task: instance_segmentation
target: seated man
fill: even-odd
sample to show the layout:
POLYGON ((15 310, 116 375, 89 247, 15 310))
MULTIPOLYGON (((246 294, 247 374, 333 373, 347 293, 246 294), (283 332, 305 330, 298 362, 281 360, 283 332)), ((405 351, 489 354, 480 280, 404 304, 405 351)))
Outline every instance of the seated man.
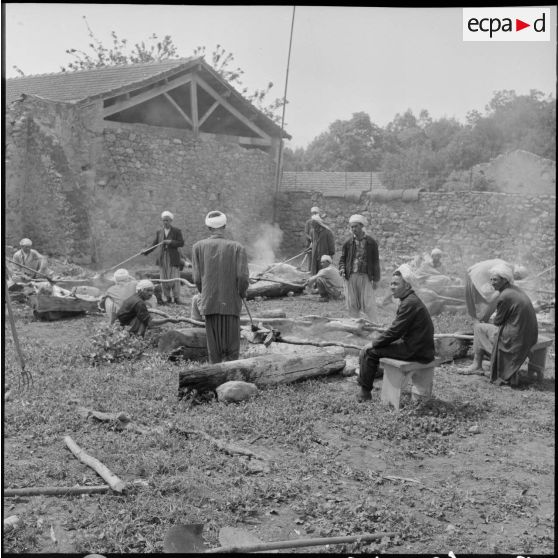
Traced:
POLYGON ((12 258, 15 263, 26 267, 15 266, 13 270, 12 279, 15 281, 29 281, 45 275, 52 276, 52 272, 47 269, 47 258, 39 253, 37 250, 31 248, 33 242, 29 239, 25 238, 20 241, 20 249, 16 251, 12 258))
POLYGON ((205 317, 203 314, 201 307, 201 294, 197 293, 192 297, 191 304, 191 311, 190 318, 194 320, 202 322, 205 321, 205 317))
POLYGON ((154 286, 152 282, 148 280, 140 280, 136 286, 136 293, 125 300, 116 315, 120 325, 125 326, 130 325, 130 333, 143 337, 147 329, 167 323, 177 323, 177 319, 169 318, 154 319, 149 313, 146 303, 153 295, 154 291, 154 286))
POLYGON ((342 298, 343 294, 343 289, 344 283, 337 268, 332 265, 332 258, 328 255, 322 255, 320 261, 320 269, 317 274, 309 278, 306 284, 309 288, 316 288, 320 295, 320 301, 327 302, 331 299, 338 300, 342 298))
POLYGON ((515 280, 523 280, 527 275, 527 271, 525 267, 520 265, 513 265, 501 259, 496 258, 479 262, 470 267, 467 271, 465 290, 465 298, 468 312, 471 317, 482 322, 487 322, 496 309, 499 296, 499 292, 493 288, 490 278, 490 272, 494 267, 506 266, 512 275, 512 282, 515 280))
POLYGON ((519 370, 526 358, 531 348, 538 341, 538 325, 534 308, 528 296, 518 287, 514 283, 513 270, 507 265, 499 264, 490 269, 490 281, 495 290, 499 292, 493 324, 477 322, 474 325, 474 361, 471 367, 461 370, 463 374, 482 373, 482 356, 490 355, 491 382, 500 385, 509 382, 519 370))
MULTIPOLYGON (((99 307, 105 309, 110 324, 114 323, 118 311, 124 301, 136 293, 136 286, 138 282, 130 275, 126 269, 122 268, 115 271, 113 279, 116 285, 109 287, 99 302, 99 307)), ((157 302, 156 297, 154 296, 145 303, 150 307, 157 307, 157 302)))
POLYGON ((360 351, 360 368, 359 383, 361 387, 361 391, 357 398, 361 401, 370 400, 373 383, 378 370, 380 358, 387 357, 407 361, 416 361, 422 363, 427 363, 433 361, 435 352, 434 341, 434 327, 429 313, 425 306, 415 293, 411 285, 412 271, 408 265, 401 265, 393 274, 390 287, 393 297, 400 299, 395 318, 390 327, 375 340, 360 351))

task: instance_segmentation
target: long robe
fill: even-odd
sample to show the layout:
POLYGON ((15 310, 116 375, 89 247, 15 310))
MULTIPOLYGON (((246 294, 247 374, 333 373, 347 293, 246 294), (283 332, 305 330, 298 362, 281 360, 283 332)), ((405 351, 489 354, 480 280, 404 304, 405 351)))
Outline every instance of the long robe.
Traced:
POLYGON ((320 260, 323 255, 328 255, 333 257, 335 253, 335 242, 333 232, 327 227, 320 226, 315 228, 312 234, 313 235, 311 257, 311 274, 316 275, 320 268, 320 260))
POLYGON ((538 325, 536 317, 536 313, 530 300, 526 293, 516 286, 510 285, 501 292, 498 299, 494 324, 499 327, 491 357, 491 380, 494 381, 498 378, 509 380, 519 369, 525 360, 532 346, 538 341, 538 325))

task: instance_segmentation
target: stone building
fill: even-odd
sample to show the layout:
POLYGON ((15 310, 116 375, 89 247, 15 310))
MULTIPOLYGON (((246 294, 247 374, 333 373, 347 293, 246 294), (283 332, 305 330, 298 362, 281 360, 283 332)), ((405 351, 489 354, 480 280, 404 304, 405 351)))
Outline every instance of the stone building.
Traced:
POLYGON ((68 257, 76 263, 107 266, 129 257, 150 243, 160 222, 160 211, 167 209, 175 214, 175 225, 183 230, 187 253, 193 243, 206 235, 204 217, 209 210, 218 209, 228 214, 230 235, 248 244, 257 230, 257 224, 270 221, 273 213, 274 183, 281 128, 250 103, 199 57, 24 77, 6 80, 5 217, 6 243, 15 245, 22 236, 31 237, 39 250, 48 254, 68 257))

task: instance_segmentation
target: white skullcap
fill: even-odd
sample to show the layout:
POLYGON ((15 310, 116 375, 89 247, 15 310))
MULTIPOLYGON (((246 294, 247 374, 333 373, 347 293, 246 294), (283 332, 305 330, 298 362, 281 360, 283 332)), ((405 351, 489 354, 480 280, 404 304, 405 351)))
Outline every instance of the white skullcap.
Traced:
POLYGON ((131 277, 126 269, 122 268, 115 271, 113 278, 115 282, 123 282, 128 280, 132 278, 131 277))
POLYGON ((332 263, 332 259, 331 256, 327 255, 322 255, 320 260, 323 262, 324 261, 328 261, 326 262, 332 263))
POLYGON ((163 211, 161 215, 161 219, 163 219, 166 217, 170 218, 172 221, 174 218, 173 214, 169 211, 163 211))
POLYGON ((357 223, 361 223, 363 225, 367 224, 366 223, 365 219, 362 215, 358 214, 353 214, 349 219, 349 224, 357 223))
POLYGON ((313 213, 320 213, 320 209, 316 206, 315 206, 311 208, 310 212, 313 213))
POLYGON ((227 222, 227 219, 225 214, 219 211, 212 211, 207 214, 205 221, 206 226, 216 229, 225 226, 227 222))
POLYGON ((511 266, 503 264, 497 264, 489 270, 490 275, 496 275, 506 280, 511 284, 515 283, 514 282, 513 274, 513 270, 511 266))
POLYGON ((312 220, 317 222, 323 225, 324 223, 325 222, 321 219, 320 215, 314 214, 311 218, 312 220))
POLYGON ((139 281, 136 286, 136 292, 137 292, 151 288, 154 288, 154 284, 149 280, 145 279, 139 281))
POLYGON ((32 246, 32 241, 28 238, 23 238, 20 242, 20 246, 32 246))
POLYGON ((415 278, 415 274, 413 272, 412 268, 407 264, 402 264, 395 270, 400 273, 404 281, 411 285, 415 278))
POLYGON ((438 255, 442 255, 443 252, 438 248, 434 248, 431 252, 431 256, 438 255))

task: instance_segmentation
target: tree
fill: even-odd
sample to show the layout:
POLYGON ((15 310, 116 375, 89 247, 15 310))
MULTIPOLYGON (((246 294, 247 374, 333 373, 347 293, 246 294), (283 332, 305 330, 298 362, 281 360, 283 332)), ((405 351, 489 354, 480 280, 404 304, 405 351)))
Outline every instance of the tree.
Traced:
MULTIPOLYGON (((60 70, 64 72, 89 69, 108 66, 156 61, 178 58, 177 48, 171 36, 167 35, 161 39, 155 34, 150 35, 147 40, 135 44, 131 47, 126 39, 120 38, 115 31, 111 31, 112 45, 108 48, 96 37, 87 20, 83 15, 90 41, 89 46, 90 52, 85 52, 74 48, 66 49, 66 53, 75 58, 60 70)), ((247 88, 243 84, 241 78, 245 72, 238 67, 234 68, 234 55, 218 44, 212 52, 210 65, 214 68, 217 73, 237 89, 244 96, 261 111, 277 123, 280 122, 279 110, 283 105, 283 98, 277 98, 269 103, 265 101, 274 83, 269 82, 266 87, 249 93, 247 88)), ((197 46, 193 52, 193 56, 200 56, 205 58, 206 52, 205 46, 197 46)))
POLYGON ((328 131, 324 132, 310 143, 305 154, 307 170, 314 170, 356 172, 376 171, 379 167, 381 158, 381 151, 377 144, 382 144, 382 129, 371 122, 369 115, 363 112, 353 113, 351 120, 337 120, 330 125, 328 131))

